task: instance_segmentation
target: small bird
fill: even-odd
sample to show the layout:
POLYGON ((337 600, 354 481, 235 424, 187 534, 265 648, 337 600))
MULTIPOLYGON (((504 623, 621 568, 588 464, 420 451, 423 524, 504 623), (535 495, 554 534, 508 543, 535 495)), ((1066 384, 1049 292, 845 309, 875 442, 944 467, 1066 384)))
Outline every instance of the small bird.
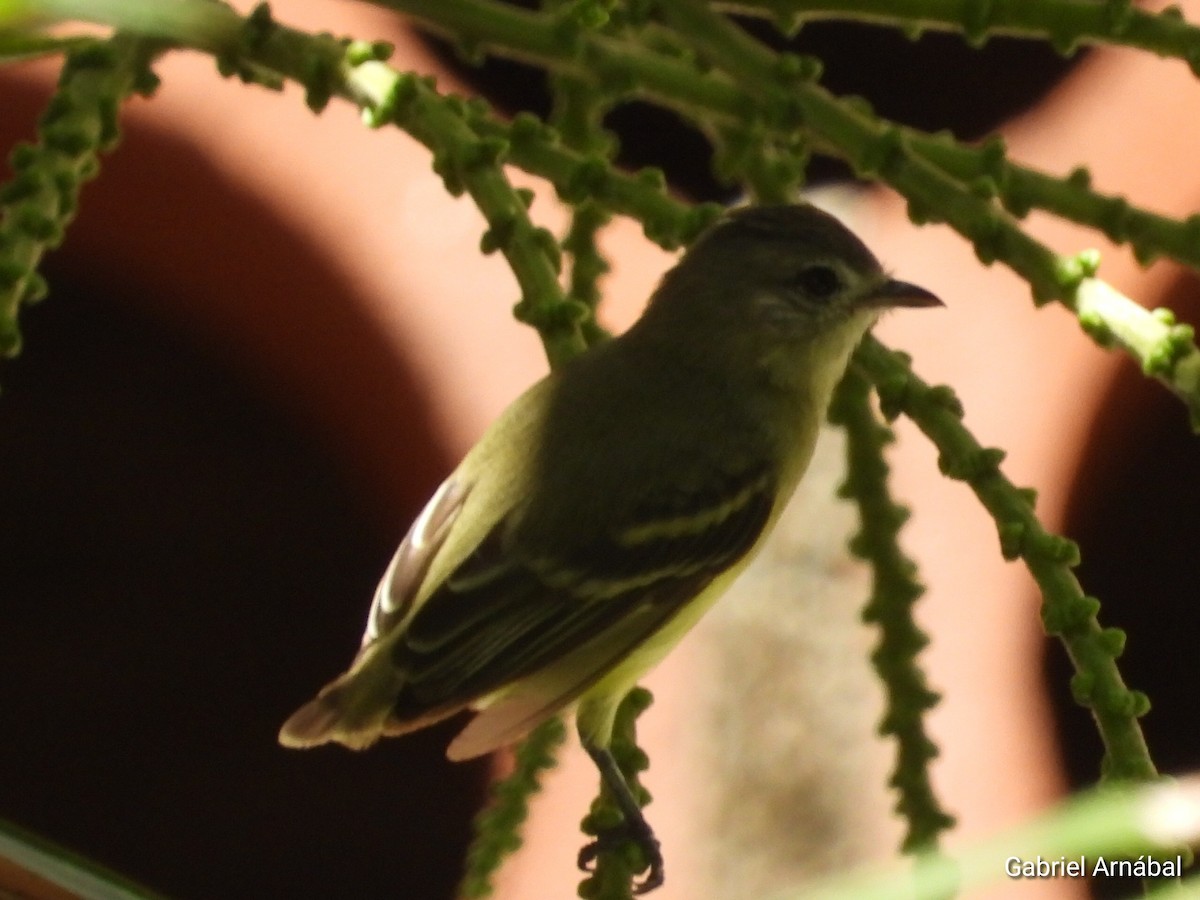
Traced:
POLYGON ((864 244, 835 218, 806 203, 749 207, 729 213, 702 234, 656 289, 640 319, 621 336, 595 346, 537 382, 508 407, 429 500, 395 553, 374 596, 360 650, 348 669, 286 721, 278 739, 287 747, 309 747, 329 742, 362 749, 383 736, 407 734, 467 709, 477 713, 447 748, 450 760, 467 760, 511 744, 547 718, 574 706, 580 738, 621 808, 625 821, 579 853, 583 869, 604 848, 627 838, 639 842, 650 870, 636 889, 641 894, 663 883, 660 846, 608 749, 617 705, 628 690, 678 642, 754 557, 805 471, 834 389, 859 341, 885 308, 941 306, 928 290, 891 278, 864 244))

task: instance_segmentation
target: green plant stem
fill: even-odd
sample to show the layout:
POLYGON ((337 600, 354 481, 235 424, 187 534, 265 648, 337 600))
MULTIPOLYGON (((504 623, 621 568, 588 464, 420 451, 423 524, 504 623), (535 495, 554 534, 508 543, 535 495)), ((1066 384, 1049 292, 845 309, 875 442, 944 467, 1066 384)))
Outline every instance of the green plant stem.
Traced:
POLYGON ((77 50, 94 44, 95 39, 90 37, 61 37, 33 32, 8 31, 0 27, 0 63, 51 55, 77 50))
POLYGON ((1104 282, 1090 277, 1083 281, 1077 293, 1074 309, 1085 329, 1102 345, 1116 343, 1128 348, 1141 363, 1145 374, 1158 379, 1177 393, 1188 406, 1194 430, 1200 431, 1200 355, 1194 343, 1194 332, 1192 326, 1176 323, 1173 313, 1165 309, 1148 312, 1104 282))
POLYGON ((488 897, 494 892, 493 879, 503 861, 522 845, 520 830, 527 816, 530 796, 540 792, 542 773, 556 765, 556 753, 565 738, 566 730, 561 718, 555 717, 540 725, 516 748, 514 771, 493 785, 488 806, 476 816, 474 823, 475 837, 469 849, 459 893, 464 900, 488 897))
MULTIPOLYGON (((729 72, 747 74, 752 88, 743 92, 717 72, 702 73, 687 59, 659 54, 612 37, 572 31, 573 40, 554 44, 555 21, 546 15, 490 4, 482 0, 445 0, 434 8, 417 0, 376 0, 378 4, 402 11, 425 26, 495 55, 531 62, 554 71, 568 71, 599 83, 625 83, 630 93, 698 119, 743 126, 763 105, 761 95, 766 89, 781 121, 760 123, 767 130, 790 132, 797 128, 797 108, 803 101, 818 118, 804 121, 819 149, 847 158, 864 175, 876 174, 891 184, 888 171, 872 172, 898 143, 956 180, 954 201, 977 211, 995 193, 1017 217, 1036 207, 1100 230, 1117 243, 1129 241, 1143 260, 1159 253, 1200 268, 1200 215, 1183 223, 1134 207, 1122 198, 1093 192, 1082 169, 1063 179, 1006 161, 1002 143, 993 138, 981 150, 882 121, 864 111, 842 110, 840 133, 851 142, 831 142, 820 121, 830 117, 829 106, 854 107, 852 102, 834 98, 812 85, 803 87, 803 98, 792 98, 775 84, 788 67, 780 56, 747 37, 726 48, 736 60, 729 72), (580 61, 592 66, 580 73, 580 61)), ((1053 254, 1026 247, 1033 269, 1035 293, 1054 295, 1053 254)), ((1005 228, 991 236, 983 218, 978 228, 963 230, 955 217, 946 220, 978 246, 1002 250, 1005 242, 1016 239, 1005 228)), ((987 5, 994 14, 1003 8, 1022 15, 1026 10, 1056 9, 1061 3, 1036 4, 995 2, 987 5)), ((1100 4, 1070 2, 1071 10, 1098 16, 1100 4)), ((940 179, 912 199, 937 199, 940 179)), ((1165 14, 1150 17, 1169 30, 1181 24, 1165 14)), ((890 7, 886 0, 863 0, 863 4, 890 7)), ((668 14, 677 14, 677 3, 663 5, 668 14)), ((961 8, 962 0, 940 0, 961 8)), ((904 0, 914 7, 926 0, 904 0)))
POLYGON ((775 129, 808 128, 817 134, 862 174, 879 177, 905 196, 915 217, 942 219, 972 241, 980 258, 987 262, 1002 259, 1030 283, 1035 296, 1043 300, 1063 296, 1072 286, 1062 281, 1054 252, 1030 238, 991 204, 912 151, 902 129, 831 95, 813 82, 818 69, 804 69, 802 59, 776 54, 710 8, 704 0, 676 0, 662 8, 668 20, 686 39, 714 64, 733 77, 744 90, 752 89, 765 99, 758 105, 766 110, 775 129))
POLYGON ((1092 712, 1105 748, 1102 773, 1107 780, 1149 780, 1158 776, 1137 720, 1150 708, 1145 694, 1127 689, 1115 662, 1123 650, 1125 637, 1119 629, 1101 628, 1098 622, 1099 601, 1084 594, 1072 570, 1078 563, 1078 548, 1070 541, 1047 532, 1035 516, 1032 491, 1018 489, 1000 472, 1003 451, 983 448, 963 425, 961 405, 948 387, 931 387, 913 373, 906 359, 868 336, 854 356, 854 363, 876 384, 886 416, 904 412, 939 449, 939 467, 945 475, 967 483, 996 523, 1002 553, 1006 559, 1023 559, 1042 592, 1042 619, 1046 632, 1061 639, 1075 670, 1071 683, 1074 699, 1092 712))
POLYGON ((890 429, 879 422, 869 403, 870 383, 861 373, 852 368, 839 383, 828 418, 846 431, 847 476, 838 494, 855 502, 859 509, 859 530, 851 540, 851 552, 871 564, 872 593, 863 613, 863 620, 878 627, 880 638, 871 658, 885 691, 886 709, 879 726, 880 734, 896 738, 897 761, 889 783, 898 790, 897 809, 908 827, 902 848, 907 852, 936 850, 939 834, 953 826, 955 820, 940 807, 929 777, 929 764, 938 751, 924 728, 924 714, 935 706, 940 697, 928 688, 917 658, 929 641, 913 618, 914 605, 925 590, 916 578, 916 567, 899 546, 899 532, 910 512, 893 500, 888 489, 888 467, 883 457, 884 446, 895 439, 890 429))
POLYGON ((736 121, 754 104, 729 80, 715 75, 701 76, 693 64, 617 37, 585 30, 566 20, 484 0, 444 0, 433 6, 422 0, 372 0, 378 5, 399 11, 428 28, 480 51, 536 65, 557 73, 573 75, 609 91, 656 102, 692 118, 705 119, 714 115, 721 120, 736 121))
MULTIPOLYGON (((838 99, 812 84, 802 59, 776 55, 694 0, 675 0, 665 9, 736 77, 750 81, 754 90, 743 90, 719 72, 702 73, 694 63, 581 27, 575 20, 473 0, 441 0, 436 6, 415 0, 379 1, 477 50, 532 62, 616 93, 648 99, 705 122, 752 124, 793 139, 798 128, 811 130, 815 146, 847 158, 862 174, 876 176, 904 192, 914 217, 941 217, 972 241, 982 261, 1003 260, 1029 281, 1038 300, 1058 299, 1071 306, 1077 286, 1090 272, 1029 238, 989 200, 994 193, 1018 213, 1035 204, 1098 227, 1115 240, 1129 239, 1143 259, 1159 252, 1200 263, 1200 217, 1181 224, 1086 190, 1084 177, 1061 180, 1012 165, 1003 158, 1003 145, 993 141, 977 152, 882 121, 848 101, 838 99)), ((162 5, 146 0, 40 0, 44 5, 96 21, 136 25, 135 9, 152 7, 154 33, 218 54, 236 52, 303 82, 311 75, 302 56, 304 35, 285 29, 297 51, 286 61, 276 58, 277 40, 250 46, 238 40, 238 17, 224 7, 201 0, 177 0, 178 21, 169 21, 162 5)), ((561 192, 570 181, 603 181, 605 166, 576 166, 541 147, 529 147, 512 161, 553 179, 561 192)), ((1193 407, 1200 406, 1200 389, 1185 379, 1170 384, 1193 407)), ((606 187, 623 193, 630 206, 637 182, 612 178, 606 187)), ((329 90, 364 104, 363 98, 332 85, 329 90)), ((646 217, 647 234, 659 240, 659 229, 646 217)), ((1122 345, 1137 357, 1137 345, 1122 345)))
POLYGON ((651 240, 667 249, 675 249, 689 243, 724 211, 724 207, 711 203, 692 206, 673 199, 666 191, 665 178, 658 169, 644 169, 634 175, 629 175, 561 145, 555 132, 531 114, 517 114, 511 125, 486 114, 475 118, 472 123, 480 134, 509 142, 509 162, 550 182, 564 201, 573 204, 587 198, 594 198, 607 208, 639 220, 651 240))
MULTIPOLYGON (((663 8, 669 20, 715 63, 733 75, 744 86, 757 85, 770 102, 782 104, 791 96, 799 106, 805 126, 815 129, 838 146, 860 172, 876 174, 905 196, 914 217, 942 219, 972 241, 982 262, 1002 260, 1030 283, 1036 301, 1057 300, 1075 311, 1077 290, 1094 272, 1099 259, 1092 253, 1069 258, 1057 256, 1047 247, 1027 236, 1013 219, 996 208, 991 199, 995 186, 980 191, 959 183, 912 148, 912 133, 854 109, 806 80, 780 86, 781 74, 788 69, 784 59, 711 10, 702 0, 675 0, 663 8)), ((1121 311, 1124 324, 1139 320, 1136 326, 1108 328, 1107 335, 1141 363, 1183 397, 1200 429, 1200 388, 1188 366, 1161 365, 1142 340, 1126 341, 1130 334, 1155 331, 1152 314, 1131 304, 1121 311)), ((1173 359, 1200 358, 1191 334, 1177 328, 1172 337, 1173 359)), ((1003 165, 1003 146, 994 142, 989 153, 1003 165)), ((945 142, 927 139, 922 146, 945 146, 945 142)), ((1097 330, 1088 327, 1087 332, 1095 337, 1097 330)), ((1092 318, 1102 314, 1093 309, 1092 318)))
POLYGON ((393 121, 434 152, 434 165, 452 194, 468 191, 490 225, 482 246, 486 253, 498 249, 505 255, 523 293, 515 311, 519 319, 537 327, 552 367, 557 367, 582 351, 586 345, 580 326, 591 314, 584 304, 567 301, 558 282, 560 259, 557 241, 544 229, 533 226, 525 207, 531 196, 514 189, 501 167, 509 147, 503 141, 479 135, 467 124, 470 117, 480 113, 459 99, 440 96, 429 81, 393 69, 378 59, 357 57, 330 39, 325 64, 316 74, 312 69, 312 42, 318 39, 276 24, 261 45, 261 51, 255 58, 280 74, 304 81, 311 97, 345 96, 363 107, 369 124, 377 127, 393 121))
MULTIPOLYGON (((754 91, 744 91, 717 72, 701 73, 692 62, 651 50, 630 40, 585 29, 570 17, 528 11, 479 0, 441 0, 437 5, 415 0, 375 0, 461 42, 474 53, 485 52, 536 64, 608 90, 648 99, 700 119, 745 125, 748 115, 765 117, 764 127, 787 136, 801 125, 813 131, 821 150, 840 154, 867 175, 876 174, 905 193, 921 215, 948 206, 946 221, 970 238, 985 258, 1003 258, 1029 279, 1039 297, 1060 296, 1074 285, 1057 277, 1054 255, 988 209, 984 180, 1020 215, 1033 204, 1097 228, 1116 240, 1131 240, 1140 254, 1164 253, 1200 265, 1200 219, 1187 225, 1131 207, 1123 199, 1090 193, 1083 177, 1060 179, 1005 162, 994 141, 983 152, 887 123, 805 81, 792 96, 777 83, 795 57, 774 54, 702 6, 682 4, 691 35, 703 37, 708 50, 720 49, 730 73, 754 80, 754 91), (896 183, 890 166, 913 170, 896 183), (756 99, 767 87, 770 103, 756 99), (708 20, 695 17, 699 8, 708 20)), ((173 21, 159 8, 141 29, 213 52, 230 45, 236 33, 236 15, 224 8, 201 0, 181 0, 178 21, 173 21)), ((120 26, 137 25, 141 9, 162 6, 148 0, 39 0, 38 7, 120 26)))
POLYGON ((1082 166, 1062 178, 1011 162, 1007 157, 1004 142, 998 137, 988 138, 979 149, 966 147, 945 136, 928 135, 913 129, 904 129, 905 136, 912 149, 962 183, 970 185, 983 196, 996 196, 1010 212, 1019 218, 1036 208, 1097 230, 1117 244, 1129 244, 1140 261, 1146 265, 1159 255, 1200 269, 1200 214, 1180 221, 1136 207, 1123 197, 1099 193, 1092 188, 1090 174, 1082 166))
POLYGON ((37 143, 17 146, 10 158, 15 177, 0 191, 0 356, 16 356, 21 346, 17 321, 20 305, 42 299, 47 286, 37 270, 45 254, 61 243, 66 227, 75 216, 83 183, 97 174, 99 154, 112 148, 118 140, 117 110, 121 101, 132 92, 153 90, 154 80, 147 67, 160 46, 129 35, 118 35, 108 42, 93 41, 68 52, 56 91, 39 122, 37 143))
POLYGON ((343 96, 361 106, 368 125, 398 124, 434 153, 434 166, 453 195, 467 191, 490 224, 482 244, 483 252, 502 251, 515 275, 522 295, 515 309, 518 318, 537 327, 552 367, 557 367, 583 350, 586 345, 579 325, 589 314, 582 304, 567 301, 558 282, 560 256, 557 242, 549 232, 533 225, 525 208, 533 196, 515 189, 501 168, 508 147, 503 142, 478 135, 467 122, 472 114, 470 103, 438 94, 429 80, 395 70, 381 61, 391 49, 381 45, 349 44, 324 36, 312 36, 273 22, 262 22, 249 37, 241 36, 218 51, 248 61, 305 85, 309 105, 318 110, 333 96, 343 96))
POLYGON ((490 224, 482 246, 486 252, 497 249, 503 252, 520 285, 522 297, 515 309, 517 317, 537 328, 552 368, 561 365, 587 348, 581 326, 590 316, 590 308, 577 301, 567 301, 558 282, 560 258, 557 240, 549 232, 532 224, 525 207, 530 196, 517 193, 500 167, 508 148, 502 141, 480 137, 467 123, 465 107, 441 96, 426 82, 375 61, 346 66, 337 80, 373 110, 372 125, 394 121, 435 153, 435 166, 453 193, 467 190, 490 224))
POLYGON ((590 312, 582 326, 587 343, 591 345, 607 338, 609 334, 596 322, 596 312, 601 299, 599 280, 610 268, 606 260, 599 250, 597 239, 600 232, 610 220, 610 214, 595 200, 590 198, 573 207, 570 227, 561 244, 571 257, 571 264, 568 296, 584 305, 590 312))
POLYGON ((75 20, 108 26, 112 28, 174 41, 189 46, 215 53, 237 38, 245 20, 225 4, 211 0, 179 0, 166 4, 152 0, 15 0, 0 21, 1 26, 9 16, 18 18, 23 14, 67 20, 75 20))
POLYGON ((324 35, 312 35, 274 23, 262 5, 244 20, 225 5, 204 0, 178 0, 170 5, 144 0, 31 0, 30 5, 47 12, 105 24, 138 28, 155 37, 213 53, 226 73, 273 85, 272 74, 304 84, 309 105, 317 111, 335 94, 361 105, 370 124, 377 126, 394 121, 433 151, 436 167, 452 193, 468 191, 490 223, 483 249, 503 251, 516 277, 523 296, 516 309, 519 318, 537 326, 553 367, 582 351, 585 345, 579 325, 588 312, 581 304, 566 302, 558 282, 559 250, 553 236, 531 224, 525 206, 530 197, 515 190, 501 169, 505 145, 476 135, 466 123, 466 104, 439 95, 428 82, 386 66, 378 57, 387 55, 382 45, 352 44, 324 35))
POLYGON ((1179 57, 1200 75, 1200 29, 1183 19, 1178 11, 1155 13, 1139 9, 1130 1, 1098 2, 1090 0, 1041 0, 1033 4, 1019 0, 992 0, 988 2, 953 0, 756 0, 719 0, 718 7, 744 14, 773 17, 791 31, 807 22, 830 19, 851 20, 898 27, 914 38, 926 30, 961 32, 972 44, 981 45, 991 37, 1002 36, 1045 39, 1061 54, 1070 55, 1080 46, 1109 44, 1138 48, 1165 57, 1179 57))
MULTIPOLYGON (((589 346, 609 336, 596 322, 596 311, 601 299, 599 280, 610 268, 599 249, 596 238, 610 220, 609 213, 593 194, 571 205, 571 222, 561 245, 570 258, 568 296, 587 307, 589 314, 582 327, 589 346)), ((585 156, 597 167, 612 169, 612 154, 617 139, 603 128, 603 119, 609 108, 609 98, 586 82, 570 76, 555 76, 549 79, 553 101, 550 121, 567 147, 585 156)), ((570 0, 543 0, 543 9, 563 9, 570 0)))
MULTIPOLYGON (((881 120, 849 101, 839 100, 810 81, 817 72, 798 58, 776 55, 696 0, 673 0, 662 9, 677 28, 726 72, 699 73, 694 64, 622 43, 618 39, 577 30, 555 45, 555 21, 545 15, 491 5, 478 0, 447 0, 435 10, 414 0, 380 0, 384 5, 406 12, 429 27, 459 37, 480 49, 577 75, 666 106, 703 121, 748 125, 756 121, 770 133, 791 134, 801 127, 811 131, 815 147, 848 159, 862 175, 877 177, 903 193, 915 218, 941 218, 970 240, 985 264, 1000 259, 1028 280, 1038 302, 1056 299, 1071 307, 1077 287, 1090 272, 1025 235, 1016 222, 992 203, 995 195, 1019 215, 1035 205, 1098 228, 1113 240, 1130 240, 1143 260, 1159 252, 1200 266, 1200 217, 1181 223, 1135 208, 1122 199, 1091 193, 1081 172, 1062 180, 1008 163, 997 140, 976 151, 881 120), (748 86, 744 90, 728 79, 729 74, 748 86), (504 43, 515 34, 516 44, 504 43)), ((1186 380, 1165 381, 1193 407, 1200 405, 1200 389, 1186 380)), ((1139 344, 1121 345, 1145 366, 1149 360, 1138 355, 1139 344)))
MULTIPOLYGON (((1090 174, 1082 166, 1064 177, 1054 176, 1008 160, 1002 138, 990 136, 980 147, 967 147, 947 135, 931 135, 916 129, 898 126, 898 132, 912 151, 935 165, 984 200, 995 195, 1014 216, 1022 219, 1032 209, 1040 209, 1098 230, 1116 244, 1128 243, 1143 264, 1161 255, 1200 269, 1200 214, 1181 221, 1138 208, 1121 196, 1103 194, 1092 188, 1090 174)), ((1200 50, 1200 30, 1165 14, 1153 15, 1134 10, 1139 17, 1148 18, 1172 31, 1182 26, 1188 37, 1187 47, 1200 50)), ((1002 9, 1020 17, 1031 11, 1036 18, 1061 4, 990 4, 992 14, 1002 9)), ((1082 10, 1089 18, 1098 15, 1097 3, 1084 6, 1071 1, 1072 12, 1082 10)), ((770 143, 770 131, 754 137, 757 147, 770 143)), ((771 67, 782 72, 784 55, 773 58, 771 67)), ((951 0, 961 16, 963 7, 961 0, 951 0)), ((880 7, 878 0, 866 0, 861 5, 880 7)), ((905 12, 897 10, 892 25, 901 20, 905 12)), ((883 15, 892 15, 893 9, 885 2, 883 15)), ((913 7, 925 0, 904 0, 913 7)))

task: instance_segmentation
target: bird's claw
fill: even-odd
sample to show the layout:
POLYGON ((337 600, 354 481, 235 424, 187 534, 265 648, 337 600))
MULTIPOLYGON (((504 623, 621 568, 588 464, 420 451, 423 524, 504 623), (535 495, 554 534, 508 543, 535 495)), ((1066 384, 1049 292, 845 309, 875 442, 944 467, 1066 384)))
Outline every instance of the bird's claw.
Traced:
POLYGON ((664 864, 659 842, 645 820, 631 822, 625 821, 598 834, 595 840, 582 848, 578 856, 578 868, 583 871, 593 871, 593 863, 600 854, 613 850, 626 842, 633 842, 641 849, 648 865, 649 872, 643 880, 633 885, 633 894, 645 894, 661 886, 664 881, 664 864))

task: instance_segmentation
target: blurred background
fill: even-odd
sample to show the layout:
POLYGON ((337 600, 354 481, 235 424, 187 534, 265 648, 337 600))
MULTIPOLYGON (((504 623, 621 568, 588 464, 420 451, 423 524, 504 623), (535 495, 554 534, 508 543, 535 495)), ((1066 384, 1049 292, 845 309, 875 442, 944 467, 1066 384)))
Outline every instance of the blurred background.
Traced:
MULTIPOLYGON (((477 254, 482 221, 469 202, 446 198, 421 147, 398 132, 368 133, 342 103, 313 118, 294 88, 278 95, 220 80, 210 60, 176 53, 160 64, 160 94, 127 105, 124 141, 84 191, 79 217, 46 268, 51 296, 22 315, 25 350, 0 373, 0 814, 175 897, 451 897, 491 765, 446 763, 441 752, 456 723, 358 753, 282 751, 274 741, 281 720, 352 658, 375 582, 419 505, 496 413, 545 368, 536 339, 508 315, 518 292, 502 261, 477 254)), ((1016 279, 983 269, 946 229, 911 229, 896 198, 878 192, 850 199, 845 213, 896 274, 936 290, 951 307, 941 320, 886 322, 884 336, 911 351, 925 377, 956 383, 982 440, 1010 448, 1009 474, 1040 489, 1047 523, 1084 543, 1080 580, 1104 602, 1103 622, 1129 630, 1123 673, 1155 702, 1144 725, 1154 756, 1168 772, 1197 767, 1190 640, 1196 629, 1198 459, 1182 405, 1117 356, 1092 349, 1062 310, 1033 311, 1016 279)), ((1066 659, 1038 633, 1035 595, 1022 571, 999 560, 991 527, 960 485, 942 485, 929 451, 902 429, 896 484, 918 512, 906 537, 931 589, 921 613, 935 640, 927 656, 933 685, 947 696, 932 725, 943 750, 937 782, 966 840, 1018 820, 1096 775, 1101 750, 1088 716, 1070 701, 1066 659)), ((1111 50, 1066 62, 1040 44, 998 39, 975 51, 950 34, 910 40, 883 28, 812 24, 792 46, 825 59, 828 88, 867 96, 883 116, 972 139, 1003 128, 1016 157, 1058 173, 1087 160, 1100 188, 1174 215, 1200 208, 1200 177, 1186 161, 1194 154, 1197 89, 1182 63, 1111 50)), ((739 816, 699 797, 705 762, 675 756, 703 701, 680 689, 722 659, 720 623, 652 678, 660 702, 647 716, 654 820, 668 848, 668 897, 702 896, 704 845, 692 815, 739 816)), ((292 0, 272 4, 282 22, 397 42, 396 64, 438 74, 443 87, 482 93, 504 110, 547 110, 543 79, 511 63, 466 69, 445 46, 365 6, 292 0)), ((506 873, 506 897, 567 896, 592 774, 571 755, 534 813, 529 852, 506 873)), ((690 199, 737 199, 708 175, 708 145, 673 116, 633 104, 611 114, 625 166, 663 166, 675 191, 690 199)), ((605 239, 615 264, 604 317, 617 330, 631 321, 670 258, 621 221, 605 239)), ((30 138, 55 74, 51 65, 0 68, 0 147, 30 138)), ((1194 321, 1196 280, 1165 264, 1142 274, 1123 253, 1110 254, 1101 273, 1147 306, 1165 304, 1194 321)), ((851 861, 835 854, 813 867, 784 856, 775 875, 724 877, 728 897, 851 861)), ((1034 219, 1032 227, 1064 253, 1097 244, 1096 238, 1034 219)), ((893 832, 882 782, 871 793, 871 838, 893 832)), ((537 184, 536 219, 560 232, 566 216, 537 184)), ((1078 896, 1079 884, 1022 885, 1021 896, 1078 896)), ((812 178, 826 185, 847 177, 838 165, 817 159, 812 178)), ((853 726, 868 742, 877 710, 869 703, 853 726)), ((839 599, 854 629, 859 592, 839 599)), ((888 855, 885 843, 852 854, 888 855)))

